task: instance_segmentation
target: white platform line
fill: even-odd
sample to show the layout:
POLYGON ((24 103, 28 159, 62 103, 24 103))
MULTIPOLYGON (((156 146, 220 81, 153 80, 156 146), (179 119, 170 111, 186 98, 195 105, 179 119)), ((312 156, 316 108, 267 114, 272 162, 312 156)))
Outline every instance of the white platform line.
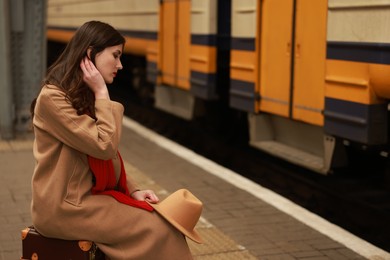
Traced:
POLYGON ((371 244, 366 241, 314 214, 289 200, 270 190, 220 165, 206 158, 201 156, 186 148, 162 136, 141 125, 130 118, 124 117, 123 125, 131 129, 141 136, 155 143, 161 147, 214 175, 262 200, 294 218, 349 248, 359 254, 369 259, 390 259, 390 253, 383 250, 371 244))

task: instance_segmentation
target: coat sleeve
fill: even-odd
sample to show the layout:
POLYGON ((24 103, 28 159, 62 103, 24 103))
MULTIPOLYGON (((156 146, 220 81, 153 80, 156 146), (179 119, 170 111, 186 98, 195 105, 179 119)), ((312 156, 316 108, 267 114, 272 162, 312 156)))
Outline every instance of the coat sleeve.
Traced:
POLYGON ((128 189, 130 193, 130 194, 135 191, 139 189, 138 185, 135 182, 132 177, 128 174, 126 176, 126 182, 128 189))
POLYGON ((76 111, 65 97, 64 93, 56 87, 50 87, 46 86, 42 90, 38 98, 34 113, 34 117, 33 121, 34 127, 40 128, 61 142, 81 152, 97 158, 105 160, 113 158, 117 151, 119 143, 122 128, 123 106, 119 103, 109 100, 96 100, 95 105, 96 121, 87 115, 77 115, 76 111))

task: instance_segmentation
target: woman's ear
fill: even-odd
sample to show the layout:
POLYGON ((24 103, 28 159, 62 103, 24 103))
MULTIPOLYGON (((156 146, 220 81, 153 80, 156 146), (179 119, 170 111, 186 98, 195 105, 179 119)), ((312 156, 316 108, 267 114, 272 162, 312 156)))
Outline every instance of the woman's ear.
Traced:
POLYGON ((92 47, 88 47, 87 52, 87 56, 90 60, 91 58, 92 47))

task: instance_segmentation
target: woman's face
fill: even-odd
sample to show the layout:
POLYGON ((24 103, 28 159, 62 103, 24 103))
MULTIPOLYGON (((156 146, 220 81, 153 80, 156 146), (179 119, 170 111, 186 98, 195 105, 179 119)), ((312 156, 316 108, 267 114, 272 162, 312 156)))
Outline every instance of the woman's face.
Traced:
POLYGON ((117 72, 123 68, 120 58, 122 54, 123 45, 121 44, 119 45, 113 46, 105 48, 102 52, 97 53, 95 57, 95 65, 98 70, 101 74, 106 83, 108 84, 112 83, 114 79, 116 76, 117 72))

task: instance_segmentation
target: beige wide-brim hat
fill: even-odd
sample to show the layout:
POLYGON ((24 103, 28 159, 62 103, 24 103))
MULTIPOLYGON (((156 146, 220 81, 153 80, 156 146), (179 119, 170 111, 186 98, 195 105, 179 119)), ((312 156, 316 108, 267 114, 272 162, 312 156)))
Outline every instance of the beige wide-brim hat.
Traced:
POLYGON ((185 189, 180 189, 173 193, 161 202, 157 204, 149 203, 156 211, 182 233, 189 238, 194 241, 198 243, 203 243, 203 241, 199 234, 195 229, 195 226, 200 218, 203 206, 202 202, 198 199, 189 191, 185 189))

